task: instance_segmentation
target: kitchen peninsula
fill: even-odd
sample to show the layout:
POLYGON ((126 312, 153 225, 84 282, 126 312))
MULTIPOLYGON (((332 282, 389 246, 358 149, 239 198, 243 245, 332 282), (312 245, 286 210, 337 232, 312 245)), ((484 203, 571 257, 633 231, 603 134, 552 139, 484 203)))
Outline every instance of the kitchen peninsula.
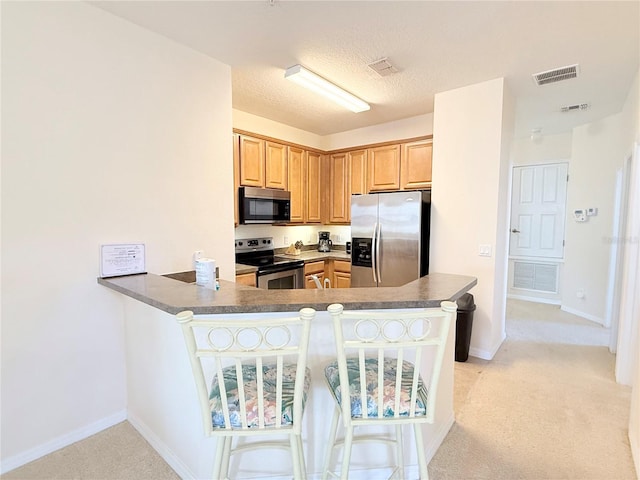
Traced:
POLYGON ((210 314, 296 311, 305 306, 324 311, 331 303, 342 303, 346 309, 389 309, 438 307, 441 301, 448 300, 454 301, 476 284, 476 278, 465 276, 433 273, 400 287, 311 290, 306 289, 276 290, 258 289, 220 280, 221 289, 217 291, 179 281, 159 275, 147 274, 98 279, 98 283, 170 314, 176 314, 184 310, 190 310, 197 314, 210 314))
MULTIPOLYGON (((327 440, 333 401, 325 384, 323 370, 325 364, 336 356, 331 321, 325 308, 332 303, 341 303, 348 309, 388 310, 438 307, 443 300, 455 300, 478 283, 474 277, 433 273, 400 287, 370 288, 271 290, 253 288, 222 280, 220 290, 216 291, 156 274, 146 274, 98 279, 98 283, 123 295, 127 393, 127 415, 130 422, 182 478, 210 478, 217 439, 204 436, 194 382, 181 331, 174 314, 184 310, 192 310, 199 318, 223 317, 231 321, 241 318, 275 318, 283 315, 293 315, 302 307, 316 308, 317 314, 312 326, 308 365, 311 371, 311 390, 302 428, 308 478, 319 478, 324 446, 327 440)), ((455 327, 452 323, 450 330, 439 383, 434 424, 424 426, 426 458, 432 458, 453 424, 453 375, 455 327)), ((285 452, 266 450, 251 453, 251 460, 241 457, 232 460, 231 470, 233 478, 288 478, 282 474, 291 468, 290 461, 285 452)), ((372 445, 365 449, 353 448, 351 478, 377 478, 388 475, 388 448, 372 445)), ((406 474, 417 477, 417 462, 412 445, 413 438, 408 429, 404 434, 406 474)))

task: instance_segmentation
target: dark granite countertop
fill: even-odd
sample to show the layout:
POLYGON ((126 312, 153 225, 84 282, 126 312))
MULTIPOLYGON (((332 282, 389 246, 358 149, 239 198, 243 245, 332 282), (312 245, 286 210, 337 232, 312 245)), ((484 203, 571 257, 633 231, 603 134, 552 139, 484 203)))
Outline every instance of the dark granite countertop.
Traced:
POLYGON ((144 274, 97 279, 99 284, 171 314, 175 314, 184 310, 190 310, 197 314, 241 313, 264 312, 295 311, 307 306, 322 311, 333 303, 342 303, 346 309, 382 309, 435 307, 445 300, 454 301, 478 283, 475 277, 447 274, 433 273, 399 287, 329 289, 269 290, 240 285, 220 279, 220 290, 216 291, 164 276, 152 274, 144 274))

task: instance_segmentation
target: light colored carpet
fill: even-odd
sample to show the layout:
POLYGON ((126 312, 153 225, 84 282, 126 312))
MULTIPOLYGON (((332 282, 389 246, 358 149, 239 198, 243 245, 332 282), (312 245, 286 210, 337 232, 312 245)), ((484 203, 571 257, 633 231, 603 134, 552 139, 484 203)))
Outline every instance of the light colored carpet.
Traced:
MULTIPOLYGON (((627 436, 630 388, 615 384, 613 372, 615 359, 601 343, 603 329, 592 323, 562 312, 557 307, 510 300, 507 313, 507 339, 491 362, 470 357, 467 362, 455 364, 455 402, 456 422, 429 466, 431 480, 467 479, 506 480, 524 479, 619 480, 636 479, 627 436)), ((174 479, 179 478, 129 423, 124 422, 98 434, 6 474, 2 478, 7 480, 28 479, 75 479, 82 480, 117 479, 174 479)))

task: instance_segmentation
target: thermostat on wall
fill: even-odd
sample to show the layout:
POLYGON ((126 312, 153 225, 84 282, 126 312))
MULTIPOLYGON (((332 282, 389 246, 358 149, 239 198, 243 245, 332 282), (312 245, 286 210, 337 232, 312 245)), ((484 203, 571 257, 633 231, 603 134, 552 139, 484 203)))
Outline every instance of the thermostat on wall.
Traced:
POLYGON ((577 223, 578 222, 585 222, 587 219, 587 215, 585 210, 583 209, 578 209, 574 210, 574 217, 577 223))

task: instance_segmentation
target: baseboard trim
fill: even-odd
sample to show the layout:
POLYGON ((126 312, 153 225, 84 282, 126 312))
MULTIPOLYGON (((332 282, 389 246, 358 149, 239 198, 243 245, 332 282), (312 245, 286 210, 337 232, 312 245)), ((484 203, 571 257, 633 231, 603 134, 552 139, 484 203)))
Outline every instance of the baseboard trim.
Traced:
POLYGON ((469 355, 478 358, 485 360, 492 360, 506 338, 506 334, 503 332, 501 338, 494 347, 490 350, 481 349, 474 347, 470 347, 469 351, 469 355))
POLYGON ((629 439, 632 455, 638 479, 640 479, 640 439, 632 432, 632 428, 630 426, 628 436, 629 439))
POLYGON ((167 445, 139 418, 130 412, 128 415, 128 420, 131 424, 140 434, 183 480, 197 479, 196 476, 185 463, 181 461, 167 445))
POLYGON ((567 307, 565 305, 561 305, 560 308, 561 310, 566 312, 583 318, 599 324, 603 326, 605 325, 605 321, 601 318, 578 310, 573 308, 567 307))
POLYGON ((0 474, 4 474, 8 472, 72 444, 85 439, 117 424, 127 419, 127 413, 125 409, 114 414, 68 433, 55 438, 43 444, 3 460, 0 466, 0 474))
POLYGON ((556 299, 541 298, 537 297, 523 295, 513 294, 508 294, 507 297, 509 299, 521 300, 526 301, 554 305, 561 305, 561 301, 556 299))

